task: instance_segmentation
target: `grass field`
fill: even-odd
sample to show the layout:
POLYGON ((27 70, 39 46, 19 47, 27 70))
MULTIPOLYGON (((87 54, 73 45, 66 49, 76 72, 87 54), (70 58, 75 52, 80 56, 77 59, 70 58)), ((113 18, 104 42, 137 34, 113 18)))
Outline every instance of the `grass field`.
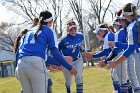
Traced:
MULTIPOLYGON (((109 71, 104 69, 96 68, 91 67, 89 68, 84 68, 83 72, 84 86, 84 93, 112 93, 113 89, 109 73, 109 71)), ((0 78, 0 93, 20 93, 20 87, 19 83, 16 79, 15 77, 9 77, 5 78, 0 78)), ((50 74, 52 78, 53 82, 53 93, 66 93, 65 87, 64 84, 65 83, 64 78, 62 74, 63 73, 59 71, 54 73, 51 72, 50 74)), ((76 93, 75 90, 75 86, 74 79, 73 77, 72 92, 72 93, 76 93)))

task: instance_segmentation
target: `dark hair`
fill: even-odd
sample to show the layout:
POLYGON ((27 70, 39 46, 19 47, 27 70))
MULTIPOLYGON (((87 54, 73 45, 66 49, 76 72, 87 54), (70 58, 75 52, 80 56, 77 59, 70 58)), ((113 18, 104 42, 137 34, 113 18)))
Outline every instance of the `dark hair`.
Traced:
POLYGON ((40 19, 39 27, 36 32, 34 36, 36 40, 37 36, 37 34, 39 31, 40 30, 41 30, 42 25, 47 25, 48 22, 44 22, 44 20, 52 17, 52 13, 48 11, 45 11, 41 12, 39 17, 40 19))
POLYGON ((108 30, 103 30, 106 32, 110 31, 109 30, 109 28, 107 24, 101 24, 97 27, 102 28, 108 28, 108 30))
POLYGON ((39 18, 34 18, 32 27, 36 26, 36 24, 37 26, 39 22, 39 18))
POLYGON ((76 25, 76 21, 75 23, 73 20, 67 23, 67 30, 70 29, 68 27, 74 25, 76 25))
POLYGON ((131 3, 127 3, 123 8, 123 11, 126 12, 133 12, 133 16, 136 15, 137 15, 136 9, 137 10, 135 5, 131 3))
POLYGON ((111 25, 108 26, 110 32, 115 33, 114 29, 115 28, 111 25))
POLYGON ((117 11, 116 15, 119 16, 122 14, 122 9, 118 10, 120 11, 117 11))
POLYGON ((25 29, 22 31, 21 32, 16 39, 14 43, 14 48, 13 52, 16 53, 18 48, 18 44, 21 39, 23 35, 25 35, 28 31, 29 30, 25 29))
POLYGON ((102 28, 107 28, 107 24, 100 24, 99 27, 102 28))
POLYGON ((133 12, 133 15, 132 15, 134 18, 136 22, 136 25, 138 29, 138 41, 140 44, 140 26, 138 22, 137 14, 137 10, 136 6, 133 5, 135 4, 130 3, 126 4, 123 8, 123 11, 126 12, 133 12))
POLYGON ((77 24, 73 21, 68 23, 67 22, 67 26, 75 25, 77 24))

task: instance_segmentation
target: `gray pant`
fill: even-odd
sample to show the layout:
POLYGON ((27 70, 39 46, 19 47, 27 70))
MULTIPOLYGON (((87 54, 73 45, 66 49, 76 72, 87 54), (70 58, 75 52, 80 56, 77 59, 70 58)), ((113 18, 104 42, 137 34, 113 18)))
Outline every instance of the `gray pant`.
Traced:
MULTIPOLYGON (((82 76, 83 68, 83 58, 82 57, 72 63, 72 66, 75 67, 76 71, 77 69, 77 74, 75 76, 75 80, 76 84, 80 84, 83 83, 83 74, 82 76)), ((63 71, 64 76, 65 78, 66 84, 67 86, 71 86, 72 80, 72 76, 69 71, 65 68, 63 71)))
MULTIPOLYGON (((114 69, 115 71, 113 72, 116 72, 118 79, 120 85, 127 83, 128 78, 127 69, 126 61, 123 62, 117 65, 114 69)), ((121 52, 112 60, 115 60, 119 58, 119 56, 123 53, 121 52)))
POLYGON ((48 80, 49 76, 47 69, 45 65, 45 63, 43 59, 39 57, 35 56, 25 56, 27 57, 23 57, 19 59, 18 64, 16 69, 16 73, 17 77, 19 80, 22 87, 22 89, 24 92, 25 93, 47 93, 48 84, 48 80))
POLYGON ((134 57, 135 61, 135 68, 136 74, 140 85, 140 53, 135 53, 131 55, 134 57))
POLYGON ((130 55, 130 56, 127 60, 127 66, 128 72, 127 70, 129 79, 131 81, 133 89, 135 90, 136 88, 140 88, 140 85, 138 81, 137 75, 135 69, 135 62, 136 62, 133 56, 132 55, 134 54, 130 55))

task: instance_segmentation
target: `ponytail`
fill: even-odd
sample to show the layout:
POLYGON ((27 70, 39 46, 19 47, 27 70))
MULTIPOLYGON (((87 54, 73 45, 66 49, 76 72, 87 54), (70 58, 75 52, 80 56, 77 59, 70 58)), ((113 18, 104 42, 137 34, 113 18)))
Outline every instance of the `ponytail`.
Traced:
POLYGON ((14 48, 13 52, 16 53, 18 49, 18 44, 21 39, 23 35, 24 35, 29 31, 26 29, 24 29, 18 36, 15 41, 14 44, 13 48, 14 46, 14 48))
POLYGON ((126 15, 130 15, 135 19, 136 23, 136 26, 138 30, 138 43, 140 43, 140 27, 137 16, 137 12, 136 9, 137 11, 136 7, 136 5, 135 7, 132 3, 128 3, 128 5, 127 3, 123 9, 123 11, 127 13, 127 12, 131 12, 130 13, 126 15))
POLYGON ((39 24, 39 26, 37 30, 34 35, 35 41, 37 39, 37 35, 38 33, 41 29, 43 23, 42 20, 41 20, 39 24))
POLYGON ((138 21, 137 13, 136 10, 136 6, 133 6, 133 3, 132 6, 133 16, 136 22, 136 26, 138 30, 138 42, 140 45, 140 25, 138 21))
POLYGON ((47 25, 49 21, 53 20, 52 17, 52 13, 48 11, 45 11, 41 12, 39 17, 40 19, 39 27, 38 27, 37 31, 36 31, 34 36, 35 40, 37 39, 37 35, 40 30, 41 30, 42 26, 43 25, 47 25))
POLYGON ((138 30, 138 42, 140 45, 140 25, 138 21, 137 15, 135 14, 134 13, 134 18, 136 22, 136 26, 138 30))

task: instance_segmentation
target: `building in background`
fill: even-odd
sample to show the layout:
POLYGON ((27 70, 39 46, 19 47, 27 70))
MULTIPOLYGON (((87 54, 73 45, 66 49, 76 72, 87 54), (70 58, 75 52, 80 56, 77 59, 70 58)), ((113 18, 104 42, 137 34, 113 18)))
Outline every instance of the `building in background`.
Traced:
POLYGON ((15 57, 14 53, 3 50, 0 50, 0 77, 3 77, 10 76, 14 75, 14 63, 13 63, 15 59, 15 57))

